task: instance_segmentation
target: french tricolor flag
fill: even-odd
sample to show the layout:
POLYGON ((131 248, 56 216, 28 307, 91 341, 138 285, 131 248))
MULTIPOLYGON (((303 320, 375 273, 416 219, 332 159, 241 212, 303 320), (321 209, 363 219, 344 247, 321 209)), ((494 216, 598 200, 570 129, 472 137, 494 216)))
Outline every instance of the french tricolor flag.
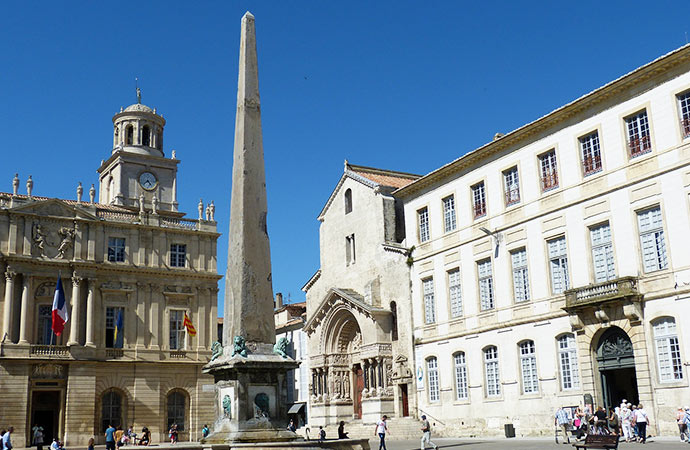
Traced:
POLYGON ((61 280, 60 275, 58 277, 57 284, 52 307, 52 329, 56 336, 61 335, 65 324, 69 319, 69 315, 67 309, 64 291, 61 280))

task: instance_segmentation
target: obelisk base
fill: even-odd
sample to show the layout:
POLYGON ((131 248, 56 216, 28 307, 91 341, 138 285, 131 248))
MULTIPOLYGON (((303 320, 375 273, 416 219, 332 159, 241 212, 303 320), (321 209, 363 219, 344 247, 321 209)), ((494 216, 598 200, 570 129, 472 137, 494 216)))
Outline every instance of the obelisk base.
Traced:
MULTIPOLYGON (((287 412, 290 405, 287 404, 287 372, 297 368, 300 363, 290 358, 285 358, 273 353, 272 344, 256 344, 251 346, 253 351, 245 357, 238 355, 230 356, 225 354, 205 366, 202 372, 214 375, 216 390, 216 421, 211 434, 201 442, 205 444, 219 444, 239 442, 270 442, 291 441, 301 439, 296 433, 287 430, 288 419, 287 412)), ((233 348, 225 348, 224 351, 229 351, 233 348)))

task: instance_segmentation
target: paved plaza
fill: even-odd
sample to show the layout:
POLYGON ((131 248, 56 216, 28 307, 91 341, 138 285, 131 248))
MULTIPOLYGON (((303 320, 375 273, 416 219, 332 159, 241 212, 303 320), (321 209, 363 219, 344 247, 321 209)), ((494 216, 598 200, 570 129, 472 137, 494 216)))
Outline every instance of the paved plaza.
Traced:
MULTIPOLYGON (((507 439, 503 438, 493 439, 469 438, 458 439, 450 438, 432 438, 440 450, 452 450, 456 449, 463 450, 469 449, 488 450, 504 450, 553 449, 573 449, 571 445, 556 444, 553 439, 541 438, 517 438, 507 439)), ((690 450, 690 445, 679 442, 677 437, 665 436, 649 439, 646 445, 635 443, 620 442, 619 449, 653 448, 673 450, 690 450)), ((392 440, 387 440, 387 450, 419 450, 419 440, 392 440)), ((185 450, 202 448, 198 442, 189 443, 181 442, 175 445, 171 445, 167 443, 150 445, 149 447, 158 450, 164 450, 181 449, 185 450)), ((372 437, 369 442, 372 450, 378 450, 378 440, 372 437)), ((86 446, 67 446, 66 450, 79 450, 86 449, 86 446)), ((94 450, 105 450, 105 445, 97 445, 94 450)), ((133 450, 140 447, 126 446, 122 450, 133 450)), ((14 450, 32 450, 18 448, 14 450)))

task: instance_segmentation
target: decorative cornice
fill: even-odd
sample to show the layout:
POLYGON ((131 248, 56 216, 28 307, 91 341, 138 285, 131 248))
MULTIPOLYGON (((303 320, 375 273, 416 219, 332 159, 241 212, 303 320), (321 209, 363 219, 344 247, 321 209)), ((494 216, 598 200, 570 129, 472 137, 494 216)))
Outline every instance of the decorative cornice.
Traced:
POLYGON ((408 185, 394 191, 395 196, 401 198, 411 198, 427 187, 440 183, 445 179, 463 170, 477 165, 482 161, 508 148, 516 146, 533 136, 557 125, 588 109, 592 108, 615 96, 655 77, 659 77, 673 68, 690 60, 690 43, 666 54, 647 64, 638 68, 599 88, 555 110, 548 114, 472 151, 433 171, 408 185))
POLYGON ((337 288, 331 288, 314 312, 308 320, 303 329, 309 335, 314 332, 317 326, 322 323, 325 318, 330 315, 334 308, 340 304, 345 305, 348 309, 356 311, 363 314, 367 317, 375 319, 376 316, 391 314, 390 310, 372 306, 355 297, 356 293, 350 293, 345 290, 337 288))

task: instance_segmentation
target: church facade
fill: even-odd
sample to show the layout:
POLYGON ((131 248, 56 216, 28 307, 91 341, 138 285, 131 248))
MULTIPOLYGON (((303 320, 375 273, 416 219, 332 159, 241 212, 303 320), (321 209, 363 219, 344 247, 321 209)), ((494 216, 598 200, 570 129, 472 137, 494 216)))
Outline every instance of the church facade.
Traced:
POLYGON ((365 169, 349 165, 320 217, 321 269, 306 283, 309 345, 312 374, 311 419, 353 415, 370 424, 378 414, 428 416, 437 433, 450 436, 497 435, 513 427, 517 435, 553 434, 554 412, 560 407, 615 407, 624 400, 643 405, 651 419, 654 435, 676 433, 675 410, 690 403, 690 336, 680 327, 690 312, 690 261, 686 247, 690 218, 690 46, 684 46, 506 135, 497 134, 494 140, 422 177, 413 177, 389 191, 372 184, 365 169), (391 385, 376 369, 392 365, 391 385), (393 222, 403 221, 404 227, 390 239, 393 222), (402 402, 402 386, 407 386, 407 412, 402 402), (398 341, 393 340, 392 324, 397 324, 398 341), (361 394, 363 414, 357 409, 361 394), (396 360, 405 361, 397 372, 396 360), (360 382, 360 367, 367 378, 360 382))
POLYGON ((308 318, 304 327, 308 341, 309 367, 311 371, 309 415, 310 426, 336 424, 342 420, 372 423, 383 414, 409 416, 414 409, 412 362, 412 340, 407 328, 399 327, 397 323, 410 323, 410 294, 407 283, 408 271, 406 250, 401 243, 403 239, 402 206, 391 194, 394 190, 415 180, 415 175, 351 165, 346 162, 343 174, 319 216, 320 223, 321 267, 305 285, 308 318))
POLYGON ((150 429, 154 443, 166 439, 169 425, 177 422, 181 440, 197 439, 202 425, 213 421, 213 412, 201 405, 213 404, 213 377, 201 375, 201 368, 209 359, 216 332, 218 278, 216 263, 217 232, 213 205, 198 204, 198 219, 188 219, 178 210, 176 180, 178 163, 174 150, 168 157, 163 150, 164 119, 156 111, 138 102, 115 114, 113 151, 98 169, 99 187, 92 185, 88 192, 79 184, 75 199, 67 200, 33 195, 31 178, 26 182, 26 193, 20 193, 18 175, 13 181, 13 192, 0 194, 0 256, 4 271, 0 312, 0 389, 3 393, 0 411, 4 426, 14 425, 13 441, 18 446, 30 446, 30 430, 34 423, 44 427, 47 439, 57 437, 69 445, 85 445, 91 436, 101 443, 107 425, 150 429), (64 289, 70 317, 61 336, 55 336, 51 329, 51 309, 59 275, 64 289), (193 336, 184 325, 187 316, 197 331, 193 336))

